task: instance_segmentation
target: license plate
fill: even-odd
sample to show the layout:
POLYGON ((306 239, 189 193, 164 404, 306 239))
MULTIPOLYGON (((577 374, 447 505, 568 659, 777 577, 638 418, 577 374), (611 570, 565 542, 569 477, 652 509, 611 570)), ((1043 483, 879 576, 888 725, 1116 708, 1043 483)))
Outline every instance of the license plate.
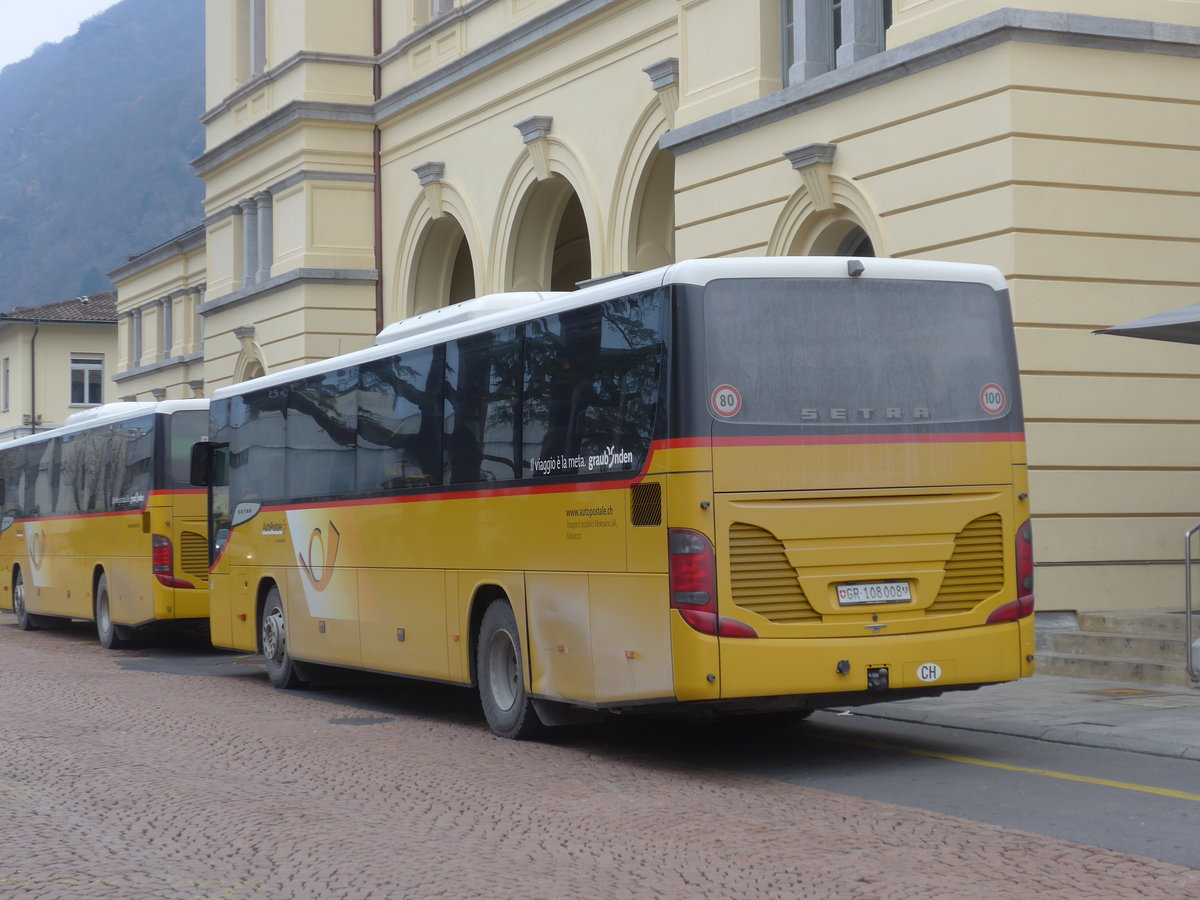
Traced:
POLYGON ((872 605, 909 602, 913 599, 909 582, 900 582, 880 582, 841 584, 836 587, 839 604, 844 606, 872 605))

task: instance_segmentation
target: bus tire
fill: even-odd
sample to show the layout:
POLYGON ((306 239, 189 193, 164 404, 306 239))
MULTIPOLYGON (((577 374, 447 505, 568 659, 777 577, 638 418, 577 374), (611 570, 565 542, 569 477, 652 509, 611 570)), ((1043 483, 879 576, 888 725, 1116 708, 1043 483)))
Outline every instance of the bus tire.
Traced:
POLYGON ((291 659, 288 649, 286 635, 286 626, 280 593, 277 587, 273 585, 268 592, 264 604, 260 626, 260 645, 265 661, 265 666, 271 683, 278 689, 297 689, 305 686, 307 682, 302 676, 299 665, 291 659))
POLYGON ((489 605, 483 616, 478 637, 476 652, 478 690, 485 718, 491 731, 498 736, 515 740, 529 739, 542 732, 543 728, 525 686, 520 637, 511 605, 505 600, 497 599, 489 605))
POLYGON ((18 568, 13 575, 12 586, 12 593, 13 611, 17 620, 17 627, 23 631, 30 631, 37 630, 39 626, 36 617, 28 613, 25 602, 25 596, 23 576, 18 568))
POLYGON ((101 646, 106 649, 122 649, 128 646, 130 642, 127 629, 113 623, 110 610, 110 598, 106 575, 102 573, 97 582, 95 594, 95 608, 94 612, 98 639, 101 646))

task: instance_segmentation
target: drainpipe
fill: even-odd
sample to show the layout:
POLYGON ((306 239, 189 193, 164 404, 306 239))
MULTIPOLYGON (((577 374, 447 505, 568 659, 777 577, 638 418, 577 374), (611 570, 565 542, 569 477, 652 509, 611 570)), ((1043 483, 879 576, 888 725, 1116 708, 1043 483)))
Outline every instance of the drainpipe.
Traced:
POLYGON ((31 404, 30 427, 30 434, 36 433, 37 423, 37 414, 36 410, 37 404, 36 377, 36 343, 40 326, 40 320, 34 320, 34 330, 31 340, 30 348, 31 358, 31 404))
MULTIPOLYGON (((382 241, 383 219, 381 173, 381 131, 377 122, 373 129, 374 227, 374 259, 376 272, 375 295, 375 325, 377 334, 384 328, 384 322, 382 266, 383 266, 382 241)), ((375 57, 373 76, 373 98, 376 103, 381 99, 382 81, 380 58, 382 51, 382 0, 373 0, 373 50, 375 57)))

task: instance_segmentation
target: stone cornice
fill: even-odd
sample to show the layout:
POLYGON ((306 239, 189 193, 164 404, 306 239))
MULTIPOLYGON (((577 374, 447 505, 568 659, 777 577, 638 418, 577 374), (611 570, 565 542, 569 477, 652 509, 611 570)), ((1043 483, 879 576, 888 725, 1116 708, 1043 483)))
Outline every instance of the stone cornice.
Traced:
POLYGON ((375 121, 370 105, 345 104, 305 101, 292 101, 236 135, 203 154, 192 162, 192 166, 200 177, 255 146, 267 138, 303 121, 320 121, 367 125, 373 125, 375 121))
POLYGON ((292 56, 246 83, 224 98, 221 103, 206 111, 200 117, 201 124, 207 125, 230 111, 241 101, 305 63, 319 63, 351 66, 370 67, 375 64, 375 59, 371 56, 326 53, 314 51, 300 51, 292 56))
POLYGON ((375 285, 378 276, 374 270, 359 269, 309 268, 299 268, 274 277, 264 282, 206 301, 198 307, 197 311, 202 317, 297 285, 331 283, 355 285, 375 285))
POLYGON ((379 58, 379 63, 386 66, 449 25, 465 19, 484 8, 495 4, 499 0, 470 0, 461 6, 455 7, 431 20, 423 26, 401 40, 390 49, 382 53, 379 58))
MULTIPOLYGON (((527 50, 548 37, 573 26, 585 19, 618 4, 623 0, 566 0, 445 65, 383 98, 374 105, 375 121, 379 123, 411 106, 447 88, 484 72, 499 62, 527 50)), ((446 16, 437 18, 431 25, 441 25, 446 16)), ((463 12, 473 11, 473 5, 461 7, 463 12)))
POLYGON ((1196 57, 1200 56, 1200 28, 1134 20, 1005 8, 790 86, 768 96, 675 129, 662 137, 660 146, 678 155, 745 133, 872 88, 918 73, 1006 42, 1015 41, 1076 47, 1196 57))
POLYGON ((201 350, 190 354, 174 357, 140 366, 112 375, 111 380, 118 383, 140 376, 196 362, 203 362, 205 353, 201 350))
POLYGON ((108 273, 109 279, 115 282, 129 277, 179 255, 203 249, 205 245, 206 235, 204 226, 198 226, 159 245, 141 254, 131 258, 128 262, 108 273))

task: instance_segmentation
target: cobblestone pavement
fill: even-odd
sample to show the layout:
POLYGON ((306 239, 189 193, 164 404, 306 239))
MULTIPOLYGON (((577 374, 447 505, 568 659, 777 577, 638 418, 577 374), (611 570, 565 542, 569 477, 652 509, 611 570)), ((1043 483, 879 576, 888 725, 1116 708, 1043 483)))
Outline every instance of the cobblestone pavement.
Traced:
POLYGON ((217 656, 226 678, 163 673, 140 657, 103 652, 84 631, 19 633, 8 616, 0 618, 0 828, 0 897, 33 900, 313 898, 841 898, 1200 897, 1200 871, 941 815, 705 768, 703 741, 677 736, 664 753, 627 728, 599 742, 578 734, 546 744, 519 744, 491 737, 465 692, 399 683, 362 692, 326 691, 309 696, 273 692, 258 667, 217 656))

